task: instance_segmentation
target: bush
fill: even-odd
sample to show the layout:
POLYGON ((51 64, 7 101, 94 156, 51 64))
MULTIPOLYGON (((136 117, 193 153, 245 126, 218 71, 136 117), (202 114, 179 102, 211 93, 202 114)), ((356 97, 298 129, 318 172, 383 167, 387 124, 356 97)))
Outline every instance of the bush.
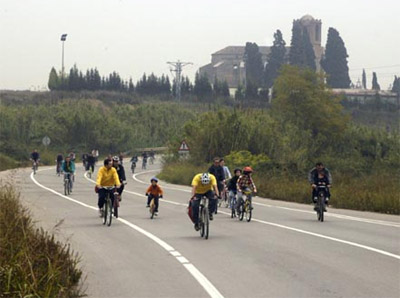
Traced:
POLYGON ((0 205, 8 208, 0 208, 0 297, 82 297, 84 293, 78 285, 83 272, 78 268, 79 258, 70 249, 69 245, 64 245, 54 239, 54 236, 49 234, 41 229, 35 229, 33 225, 32 220, 26 209, 21 206, 18 196, 12 187, 0 184, 0 205))

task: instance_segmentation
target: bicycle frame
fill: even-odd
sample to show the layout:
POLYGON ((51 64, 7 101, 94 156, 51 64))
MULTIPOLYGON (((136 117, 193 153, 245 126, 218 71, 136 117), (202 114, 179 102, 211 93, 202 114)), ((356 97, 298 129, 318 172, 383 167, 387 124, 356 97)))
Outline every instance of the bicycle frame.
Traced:
POLYGON ((206 239, 208 239, 209 235, 209 201, 207 197, 203 196, 201 199, 200 203, 199 218, 200 231, 200 235, 206 239))

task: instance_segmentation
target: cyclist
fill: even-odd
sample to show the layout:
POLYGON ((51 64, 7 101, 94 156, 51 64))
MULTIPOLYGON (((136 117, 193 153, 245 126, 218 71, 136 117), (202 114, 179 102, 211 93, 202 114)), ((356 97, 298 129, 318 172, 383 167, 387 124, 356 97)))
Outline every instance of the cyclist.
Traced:
POLYGON ((123 160, 124 156, 122 152, 120 152, 119 157, 119 164, 122 165, 123 165, 123 160))
MULTIPOLYGON (((112 160, 106 158, 104 161, 104 165, 99 169, 96 181, 96 188, 98 191, 98 201, 99 213, 100 217, 103 217, 103 207, 105 203, 105 199, 107 194, 107 190, 101 187, 110 187, 115 186, 119 188, 121 184, 116 169, 112 165, 112 160)), ((114 196, 112 191, 111 193, 112 207, 114 202, 114 196)))
MULTIPOLYGON (((69 178, 71 182, 71 193, 72 191, 72 184, 74 180, 73 178, 75 170, 75 165, 70 156, 66 156, 65 161, 63 161, 61 168, 61 170, 64 174, 64 176, 70 175, 69 176, 69 178)), ((67 177, 63 177, 65 178, 67 177)))
POLYGON ((158 216, 159 198, 163 198, 163 191, 159 185, 158 184, 158 179, 155 177, 154 177, 150 179, 151 184, 148 188, 145 195, 147 196, 147 203, 146 207, 150 207, 150 203, 153 198, 154 198, 155 202, 155 211, 154 215, 158 216))
MULTIPOLYGON (((223 192, 224 188, 225 175, 223 167, 220 164, 220 159, 219 157, 215 157, 213 161, 214 161, 214 164, 209 168, 208 172, 215 176, 217 183, 218 190, 220 194, 223 192)), ((217 209, 215 209, 215 213, 217 213, 217 209)))
POLYGON ((38 165, 40 160, 40 156, 37 150, 38 149, 34 149, 30 156, 30 160, 33 162, 36 162, 37 166, 38 165))
POLYGON ((147 152, 143 152, 142 157, 143 158, 142 163, 142 169, 146 169, 147 159, 148 157, 147 152))
POLYGON ((200 173, 195 175, 191 183, 192 187, 192 196, 193 200, 192 204, 193 212, 194 227, 197 232, 200 229, 199 224, 199 212, 200 202, 203 196, 207 197, 209 200, 209 216, 210 220, 213 220, 213 213, 217 204, 215 196, 219 197, 219 191, 217 185, 217 181, 214 175, 209 173, 200 173))
POLYGON ((84 170, 89 171, 90 168, 92 172, 94 172, 94 168, 95 164, 96 161, 94 156, 92 155, 94 154, 89 153, 87 156, 86 165, 86 169, 84 170))
MULTIPOLYGON (((239 214, 239 207, 242 202, 243 198, 243 192, 252 191, 252 193, 257 193, 257 190, 252 178, 251 175, 253 171, 251 167, 248 166, 243 168, 243 175, 242 175, 238 178, 237 185, 237 189, 238 199, 237 210, 239 214)), ((252 196, 250 192, 250 194, 246 196, 250 203, 250 208, 253 209, 252 204, 252 196)))
POLYGON ((69 155, 71 160, 71 161, 75 162, 76 156, 74 152, 72 150, 69 155))
MULTIPOLYGON (((317 185, 327 185, 326 192, 325 204, 328 205, 330 197, 330 193, 329 188, 331 187, 332 181, 332 177, 330 171, 326 168, 324 166, 322 162, 317 162, 315 168, 311 169, 308 175, 308 179, 310 184, 311 184, 312 190, 312 200, 314 204, 318 203, 317 202, 317 185)), ((314 210, 318 207, 315 205, 314 210)))
POLYGON ((232 177, 232 176, 228 167, 226 165, 225 167, 225 162, 223 158, 221 158, 220 161, 220 165, 223 169, 224 171, 225 181, 231 179, 232 177))
POLYGON ((59 175, 61 171, 61 167, 64 159, 62 153, 59 153, 56 158, 56 173, 59 175))
POLYGON ((118 176, 121 183, 121 185, 119 189, 117 191, 119 195, 119 199, 121 200, 121 196, 125 185, 127 184, 126 179, 124 168, 120 163, 120 160, 118 156, 114 156, 112 160, 113 162, 113 166, 117 171, 118 176))
POLYGON ((138 161, 138 157, 135 153, 135 156, 134 154, 130 161, 131 163, 131 168, 133 174, 135 167, 136 169, 136 164, 138 161))
POLYGON ((150 159, 150 163, 153 164, 155 159, 155 154, 152 148, 149 154, 150 159))
POLYGON ((232 202, 234 198, 237 194, 237 182, 242 172, 241 169, 238 168, 234 170, 234 176, 233 178, 229 180, 228 187, 230 201, 229 202, 230 205, 229 208, 233 208, 236 206, 232 206, 232 202))
POLYGON ((88 154, 87 153, 83 153, 85 154, 82 154, 82 158, 83 168, 86 169, 87 158, 88 154))

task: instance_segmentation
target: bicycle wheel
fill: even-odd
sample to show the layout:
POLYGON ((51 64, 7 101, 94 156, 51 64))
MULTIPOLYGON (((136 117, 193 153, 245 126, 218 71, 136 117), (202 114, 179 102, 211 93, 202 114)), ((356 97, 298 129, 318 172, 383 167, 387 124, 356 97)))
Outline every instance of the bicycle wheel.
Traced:
POLYGON ((154 198, 153 198, 150 203, 150 218, 153 219, 154 217, 155 209, 155 205, 154 198))
POLYGON ((208 208, 204 208, 204 233, 205 239, 208 239, 209 235, 209 212, 208 208))
POLYGON ((226 208, 230 207, 229 206, 229 196, 227 192, 228 191, 225 191, 224 196, 225 209, 226 208))
POLYGON ((70 179, 68 182, 68 193, 70 194, 72 191, 72 182, 70 179))
POLYGON ((108 206, 107 207, 107 212, 106 210, 107 216, 107 225, 110 226, 112 222, 112 207, 111 200, 108 194, 107 202, 106 200, 108 206))
POLYGON ((200 206, 200 214, 199 218, 200 232, 201 237, 204 237, 205 231, 204 222, 205 218, 204 213, 205 215, 204 210, 205 210, 204 206, 200 206))
POLYGON ((236 208, 235 210, 236 206, 236 203, 234 198, 232 198, 231 201, 231 218, 237 217, 236 216, 236 210, 235 212, 236 208))
POLYGON ((325 208, 324 203, 325 199, 324 197, 320 197, 319 200, 320 200, 319 205, 319 219, 322 223, 324 220, 324 206, 325 208))
POLYGON ((244 206, 243 202, 241 202, 239 208, 239 212, 238 217, 239 215, 239 220, 242 221, 244 217, 244 206))
POLYGON ((118 200, 115 196, 114 198, 114 205, 113 207, 114 211, 114 215, 117 219, 118 217, 118 206, 119 208, 118 204, 118 200))
POLYGON ((107 201, 108 199, 106 196, 105 202, 103 208, 103 224, 104 226, 107 222, 108 210, 108 205, 107 201))
POLYGON ((64 179, 64 194, 67 195, 68 195, 67 190, 68 192, 68 188, 66 179, 64 179))
POLYGON ((247 222, 250 222, 251 220, 252 215, 252 211, 250 207, 250 202, 248 201, 246 201, 245 208, 246 214, 246 218, 247 222))

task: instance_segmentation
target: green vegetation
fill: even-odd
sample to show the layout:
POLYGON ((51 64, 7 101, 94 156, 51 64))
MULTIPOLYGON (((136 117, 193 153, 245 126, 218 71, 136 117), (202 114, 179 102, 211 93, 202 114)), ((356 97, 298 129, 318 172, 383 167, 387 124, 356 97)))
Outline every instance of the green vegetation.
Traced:
POLYGON ((31 218, 26 209, 21 206, 18 196, 12 187, 0 183, 0 205, 8 207, 0 209, 0 297, 82 297, 84 294, 81 288, 80 281, 82 276, 82 272, 78 267, 79 259, 70 249, 70 247, 55 240, 53 235, 50 235, 41 229, 35 229, 31 218))
MULTIPOLYGON (((181 162, 177 159, 167 162, 161 177, 170 181, 186 184, 195 173, 205 171, 208 164, 214 156, 224 156, 227 164, 232 169, 237 166, 252 165, 255 170, 255 179, 259 187, 260 195, 277 199, 301 202, 310 202, 310 188, 306 179, 308 172, 317 161, 323 161, 332 172, 334 180, 334 188, 332 189, 333 205, 339 207, 399 214, 400 172, 400 136, 395 133, 388 134, 383 130, 374 129, 354 124, 344 112, 343 108, 324 83, 324 78, 309 70, 286 66, 275 82, 276 97, 273 102, 271 110, 237 109, 220 109, 216 112, 207 112, 186 123, 183 130, 183 136, 191 149, 191 159, 181 162)), ((176 148, 179 143, 173 143, 171 148, 176 148)))

